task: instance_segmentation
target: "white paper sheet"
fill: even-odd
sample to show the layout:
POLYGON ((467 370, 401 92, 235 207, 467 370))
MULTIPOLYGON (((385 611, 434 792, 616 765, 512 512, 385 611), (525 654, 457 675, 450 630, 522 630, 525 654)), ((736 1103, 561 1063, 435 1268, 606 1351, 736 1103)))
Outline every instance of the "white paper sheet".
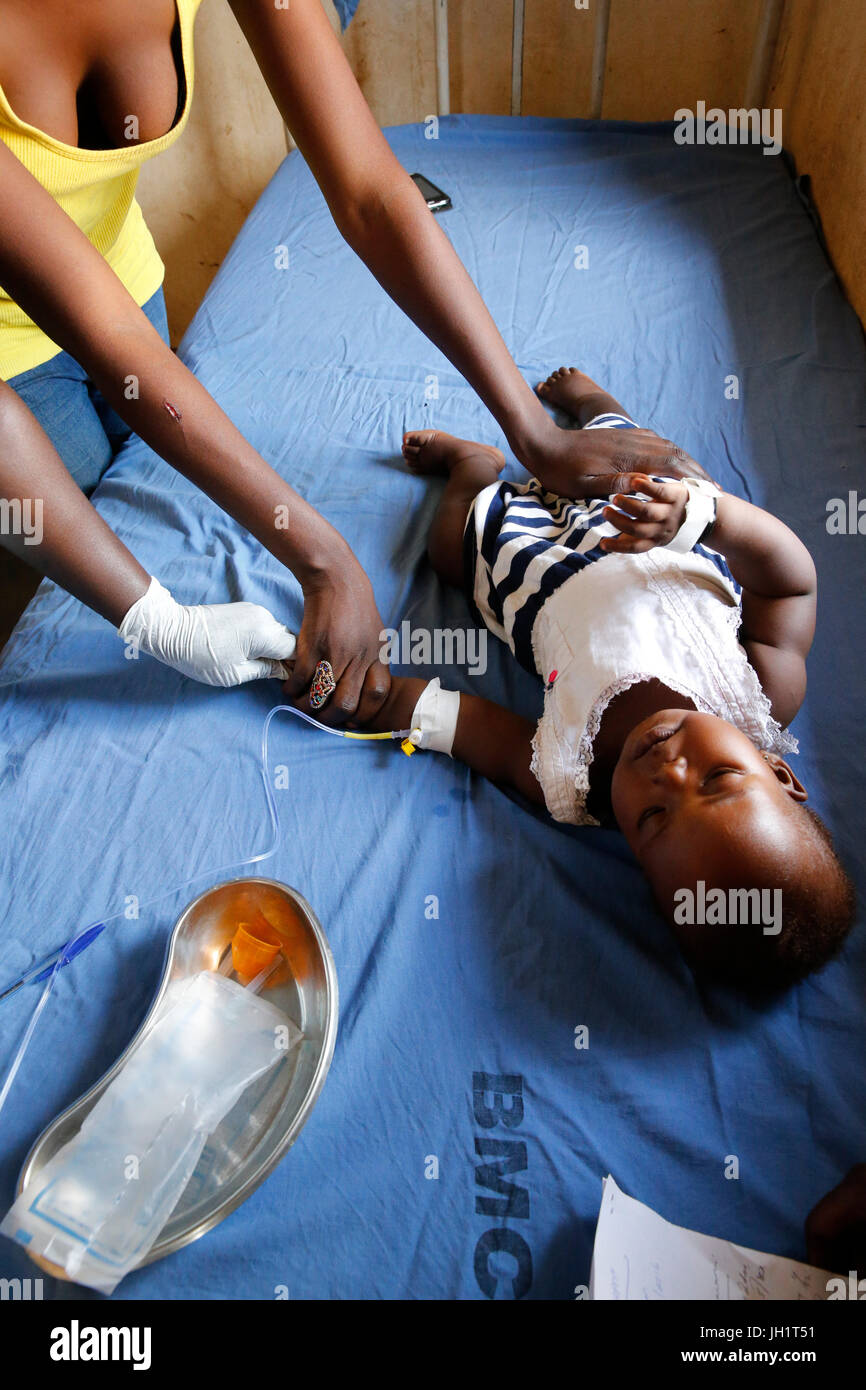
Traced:
POLYGON ((610 1175, 604 1181, 590 1277, 590 1298, 597 1300, 699 1300, 710 1301, 747 1300, 826 1300, 829 1273, 802 1263, 738 1246, 723 1239, 705 1236, 666 1221, 650 1208, 623 1193, 610 1175))

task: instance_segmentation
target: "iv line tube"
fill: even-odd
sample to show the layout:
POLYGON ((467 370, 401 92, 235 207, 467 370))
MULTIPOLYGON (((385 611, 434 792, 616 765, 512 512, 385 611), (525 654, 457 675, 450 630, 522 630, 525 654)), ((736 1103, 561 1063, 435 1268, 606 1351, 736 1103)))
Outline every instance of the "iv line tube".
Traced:
MULTIPOLYGON (((171 896, 207 875, 221 874, 230 870, 264 862, 276 854, 280 841, 279 815, 269 779, 268 740, 270 726, 275 714, 289 712, 323 731, 338 737, 367 741, 395 740, 408 738, 412 729, 369 734, 333 729, 292 705, 281 704, 273 707, 267 714, 262 727, 260 772, 264 788, 271 830, 270 848, 237 861, 202 870, 183 881, 145 901, 140 907, 149 907, 171 896)), ((89 932, 93 932, 92 941, 101 933, 93 929, 106 926, 124 915, 120 911, 88 924, 68 939, 58 952, 52 953, 53 967, 28 1023, 21 1041, 0 1090, 0 1114, 3 1108, 60 970, 70 960, 77 942, 89 932)), ((42 967, 29 967, 24 976, 6 988, 1 997, 12 993, 29 976, 46 966, 44 961, 42 967)))

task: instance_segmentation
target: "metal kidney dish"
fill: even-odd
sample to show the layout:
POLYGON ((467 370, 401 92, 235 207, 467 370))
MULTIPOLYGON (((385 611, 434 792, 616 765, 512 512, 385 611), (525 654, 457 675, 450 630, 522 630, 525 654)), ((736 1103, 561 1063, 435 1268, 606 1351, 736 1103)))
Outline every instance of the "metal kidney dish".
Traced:
POLYGON ((287 885, 261 877, 228 881, 204 892, 185 908, 172 931, 161 983, 147 1017, 127 1049, 99 1081, 45 1129, 30 1151, 19 1174, 18 1193, 38 1180, 45 1165, 79 1129, 86 1115, 149 1031, 169 983, 205 970, 216 970, 224 959, 238 924, 251 904, 260 909, 280 934, 284 962, 263 994, 301 1030, 304 1036, 280 1064, 248 1088, 208 1139, 189 1183, 142 1265, 158 1260, 202 1236, 236 1208, 258 1187, 294 1143, 319 1096, 333 1056, 338 1021, 338 985, 332 953, 320 923, 304 898, 287 885))

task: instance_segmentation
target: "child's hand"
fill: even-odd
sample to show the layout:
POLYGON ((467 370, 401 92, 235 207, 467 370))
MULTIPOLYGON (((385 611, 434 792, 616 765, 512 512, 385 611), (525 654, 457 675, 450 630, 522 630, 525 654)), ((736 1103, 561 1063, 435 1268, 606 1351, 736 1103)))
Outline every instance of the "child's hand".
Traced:
POLYGON ((641 553, 657 546, 664 546, 674 538, 684 521, 689 494, 685 484, 674 480, 660 481, 643 474, 632 474, 627 478, 628 493, 617 493, 603 512, 604 519, 614 525, 621 534, 615 537, 605 537, 599 544, 606 552, 641 553), (641 493, 644 497, 635 497, 633 493, 641 493))

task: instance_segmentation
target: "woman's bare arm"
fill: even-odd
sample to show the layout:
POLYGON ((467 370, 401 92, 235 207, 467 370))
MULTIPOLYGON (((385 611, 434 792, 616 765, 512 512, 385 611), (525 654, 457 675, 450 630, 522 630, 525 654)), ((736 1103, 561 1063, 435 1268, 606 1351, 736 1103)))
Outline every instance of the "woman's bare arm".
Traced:
POLYGON ((103 258, 49 194, 0 141, 0 207, 3 211, 0 244, 0 284, 40 327, 83 366, 113 408, 157 452, 228 511, 302 579, 324 565, 335 544, 330 527, 251 447, 198 380, 175 356, 103 258), (286 504, 292 524, 282 533, 275 528, 276 507, 286 504))
POLYGON ((637 470, 679 476, 703 474, 703 468, 670 441, 645 431, 589 433, 558 429, 518 369, 468 273, 414 183, 394 155, 372 115, 319 0, 294 0, 279 9, 271 0, 229 0, 280 111, 325 196, 338 229, 390 296, 463 374, 499 422, 518 460, 550 490, 565 496, 583 496, 619 488, 617 475, 637 470))
MULTIPOLYGON (((335 720, 354 714, 361 704, 367 716, 387 692, 387 672, 378 659, 382 625, 368 580, 343 539, 248 443, 194 375, 175 356, 103 258, 49 194, 0 141, 0 284, 43 330, 81 364, 119 415, 159 454, 218 503, 296 575, 304 591, 304 617, 290 691, 297 694, 309 684, 317 661, 328 658, 340 683, 326 714, 335 720)), ((75 565, 76 533, 70 526, 65 539, 58 529, 56 563, 75 565)), ((110 585, 100 601, 116 609, 120 592, 110 585)), ((35 474, 30 485, 41 496, 45 490, 35 474)))
POLYGON ((10 514, 26 516, 31 520, 30 532, 9 526, 2 536, 2 544, 117 627, 129 609, 146 592, 151 577, 112 531, 77 486, 38 421, 13 389, 0 381, 0 495, 9 504, 10 514))

